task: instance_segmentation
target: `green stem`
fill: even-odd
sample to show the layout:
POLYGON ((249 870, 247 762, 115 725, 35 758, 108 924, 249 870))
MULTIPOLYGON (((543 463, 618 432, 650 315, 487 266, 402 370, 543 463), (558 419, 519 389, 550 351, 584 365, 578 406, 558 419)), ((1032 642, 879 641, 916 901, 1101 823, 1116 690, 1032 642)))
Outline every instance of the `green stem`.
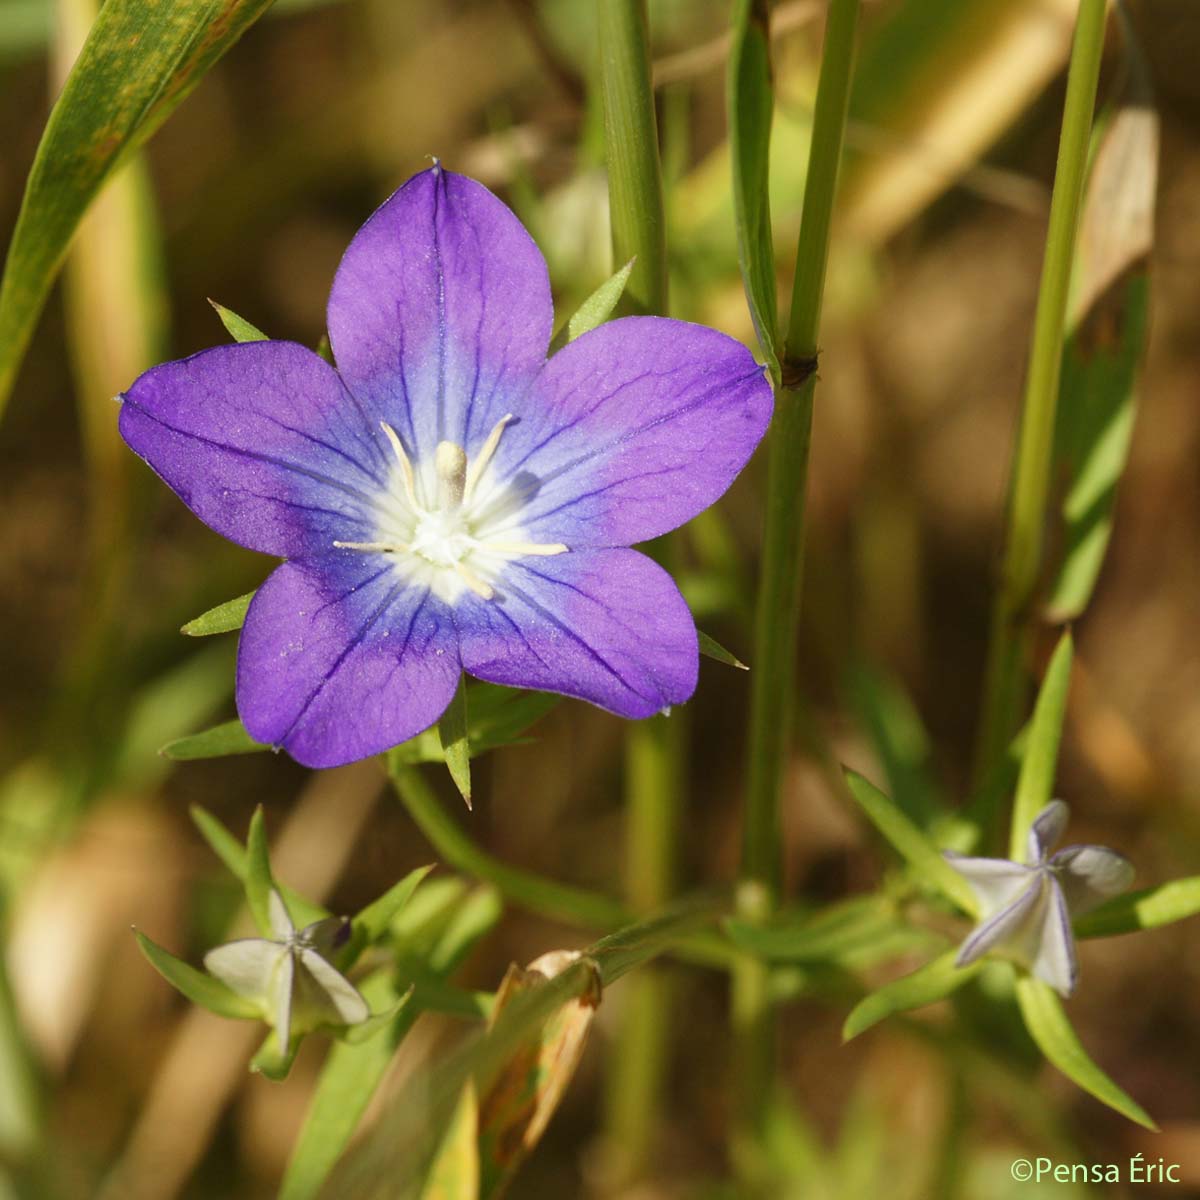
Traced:
MULTIPOLYGON (((645 0, 598 0, 600 66, 614 262, 636 260, 626 290, 627 305, 638 312, 665 315, 668 302, 666 224, 655 108, 650 72, 649 34, 645 0)), ((680 790, 686 735, 680 714, 670 718, 656 717, 630 727, 626 741, 626 873, 628 898, 636 913, 660 909, 674 892, 680 790)), ((668 1063, 670 980, 663 973, 646 971, 627 985, 624 1011, 607 1084, 607 1133, 614 1154, 614 1181, 624 1189, 644 1173, 651 1156, 668 1063)), ((669 544, 658 549, 669 559, 669 544)))
POLYGON ((1106 0, 1081 0, 1073 43, 1049 223, 1018 441, 1010 485, 1007 534, 999 588, 993 609, 976 764, 976 779, 985 777, 1004 751, 1019 724, 1026 685, 1026 664, 1032 627, 1030 615, 1041 567, 1068 296, 1106 21, 1106 0))
POLYGON ((622 904, 603 895, 556 882, 501 862, 476 845, 445 809, 418 769, 408 766, 392 765, 390 769, 391 779, 408 812, 446 864, 475 878, 492 884, 506 898, 532 912, 592 929, 608 929, 628 921, 628 912, 622 904))
MULTIPOLYGON (((781 879, 780 792, 794 712, 794 676, 804 548, 804 512, 818 340, 832 216, 853 67, 860 0, 830 0, 816 101, 790 317, 774 418, 768 440, 768 472, 763 554, 758 595, 748 749, 748 777, 739 909, 748 919, 764 920, 777 903, 781 879)), ((755 1140, 761 1131, 774 1065, 774 1035, 765 968, 748 959, 735 974, 733 999, 741 1133, 755 1140)))
POLYGON ((633 307, 642 313, 665 314, 668 296, 665 216, 653 93, 651 89, 648 26, 644 0, 599 0, 598 11, 601 80, 614 262, 619 264, 637 258, 624 294, 633 307))

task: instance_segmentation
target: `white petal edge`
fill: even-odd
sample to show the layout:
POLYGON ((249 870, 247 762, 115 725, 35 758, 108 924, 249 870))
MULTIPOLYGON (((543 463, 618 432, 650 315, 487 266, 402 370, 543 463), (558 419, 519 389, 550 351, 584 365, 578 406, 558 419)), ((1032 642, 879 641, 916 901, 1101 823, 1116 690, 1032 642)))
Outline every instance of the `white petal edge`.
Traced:
POLYGON ((204 965, 211 974, 241 996, 268 1001, 271 994, 272 983, 281 957, 289 952, 275 941, 257 938, 236 940, 213 948, 204 956, 204 965))

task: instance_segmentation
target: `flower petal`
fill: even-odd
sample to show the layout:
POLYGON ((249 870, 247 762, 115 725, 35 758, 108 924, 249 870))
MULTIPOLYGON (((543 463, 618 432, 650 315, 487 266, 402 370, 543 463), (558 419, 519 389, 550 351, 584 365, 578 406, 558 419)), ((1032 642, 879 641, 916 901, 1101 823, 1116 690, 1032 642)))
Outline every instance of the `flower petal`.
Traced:
POLYGON ((993 950, 1003 948, 1008 944, 1020 941, 1027 924, 1036 912, 1043 894, 1045 884, 1041 877, 1035 875, 1030 880, 1027 887, 1006 906, 977 926, 963 944, 955 960, 957 966, 966 966, 993 950))
POLYGON ((1133 865, 1122 855, 1106 847, 1097 845, 1077 845, 1064 848, 1052 857, 1051 863, 1071 914, 1076 917, 1093 909, 1105 901, 1127 890, 1133 883, 1135 872, 1133 865))
POLYGON ((335 359, 348 387, 378 420, 385 420, 400 433, 414 459, 427 460, 440 440, 450 440, 474 452, 498 420, 509 412, 544 361, 554 318, 548 276, 542 256, 514 214, 482 185, 436 166, 411 178, 367 220, 351 242, 337 271, 328 306, 328 326, 335 359))
POLYGON ((607 323, 569 344, 549 361, 525 402, 514 410, 519 419, 506 430, 497 455, 496 474, 527 495, 517 520, 533 541, 565 543, 573 548, 626 545, 658 536, 690 519, 721 496, 746 463, 765 432, 772 411, 772 391, 762 368, 741 344, 718 331, 666 318, 632 317, 607 323))
POLYGON ((372 522, 365 516, 372 498, 388 480, 390 468, 385 452, 333 369, 311 350, 289 342, 263 341, 217 347, 146 371, 123 395, 118 427, 125 440, 207 525, 223 535, 252 549, 284 557, 328 549, 333 540, 363 539, 372 522))
POLYGON ((272 933, 277 941, 288 941, 295 933, 295 927, 282 897, 276 888, 271 888, 268 894, 268 912, 272 933))
POLYGON ((1009 905, 1031 881, 1032 868, 1006 859, 968 857, 947 851, 942 854, 951 867, 966 879, 980 902, 981 908, 986 917, 1009 905))
POLYGON ((250 604, 239 647, 236 698, 241 718, 254 739, 283 747, 302 764, 316 768, 340 765, 386 750, 430 726, 444 712, 461 675, 452 619, 444 605, 424 589, 406 586, 383 555, 345 555, 284 563, 269 577, 250 604))
POLYGON ((277 942, 258 938, 247 938, 220 945, 208 951, 204 957, 204 965, 209 972, 239 995, 266 1001, 271 992, 272 982, 281 957, 289 952, 277 942))
POLYGON ((289 948, 279 962, 273 982, 274 992, 272 997, 278 1046, 283 1053, 287 1054, 290 1044, 296 968, 294 956, 289 948))
POLYGON ((1035 947, 1030 947, 1030 972, 1067 998, 1073 992, 1078 978, 1078 964, 1070 919, 1062 891, 1054 880, 1049 883, 1047 900, 1042 916, 1040 932, 1035 947))
POLYGON ((1052 848, 1060 839, 1069 820, 1069 807, 1063 800, 1052 800, 1037 816, 1032 823, 1028 839, 1028 854, 1030 863, 1042 863, 1047 859, 1052 848))
POLYGON ((695 689, 698 667, 698 641, 692 617, 671 577, 653 561, 630 549, 610 549, 568 553, 549 558, 525 559, 508 565, 496 581, 493 600, 466 597, 455 607, 464 669, 481 679, 513 686, 546 690, 583 698, 624 717, 643 718, 689 698, 695 689))
POLYGON ((303 987, 306 1004, 306 1020, 310 1028, 321 1024, 348 1025, 361 1023, 370 1016, 369 1006, 357 989, 331 965, 312 949, 301 949, 300 956, 302 968, 312 978, 303 987))

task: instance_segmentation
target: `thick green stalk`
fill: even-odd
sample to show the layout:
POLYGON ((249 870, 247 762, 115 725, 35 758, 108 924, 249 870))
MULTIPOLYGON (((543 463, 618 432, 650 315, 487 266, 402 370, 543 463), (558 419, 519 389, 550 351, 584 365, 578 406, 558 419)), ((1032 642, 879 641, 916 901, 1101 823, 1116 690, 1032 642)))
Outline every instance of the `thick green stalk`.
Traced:
MULTIPOLYGON (((598 0, 600 69, 614 262, 635 260, 626 291, 627 306, 640 313, 666 314, 668 299, 665 215, 645 0, 598 0)), ((658 910, 674 893, 680 793, 685 733, 680 714, 670 718, 656 717, 630 727, 626 744, 626 873, 628 898, 637 913, 658 910)), ((622 1189, 644 1172, 651 1153, 668 1060, 669 978, 659 970, 642 972, 626 986, 625 1011, 607 1084, 608 1140, 614 1151, 614 1183, 622 1189)), ((669 545, 659 548, 669 558, 669 545)))
MULTIPOLYGON (((803 563, 805 498, 819 329, 832 216, 852 74, 860 0, 830 0, 814 116, 791 309, 781 368, 782 379, 768 441, 768 470, 763 557, 759 581, 748 749, 748 777, 739 909, 748 919, 765 919, 777 902, 781 875, 780 794, 794 711, 794 676, 803 563)), ((774 1038, 766 975, 762 965, 748 960, 735 975, 733 1001, 741 1133, 755 1138, 761 1126, 773 1074, 774 1038)))
POLYGON ((1018 441, 1010 485, 1007 532, 999 589, 994 603, 976 765, 976 778, 985 778, 1004 751, 1019 725, 1025 689, 1031 610, 1041 568, 1068 297, 1105 28, 1106 0, 1081 0, 1072 49, 1057 164, 1018 441))

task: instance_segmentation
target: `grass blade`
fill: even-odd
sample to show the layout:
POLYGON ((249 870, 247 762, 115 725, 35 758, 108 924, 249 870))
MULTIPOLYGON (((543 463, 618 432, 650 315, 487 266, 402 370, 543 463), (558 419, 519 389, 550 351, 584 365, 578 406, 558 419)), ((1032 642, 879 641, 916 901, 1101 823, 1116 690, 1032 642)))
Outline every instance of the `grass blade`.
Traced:
POLYGON ((271 0, 174 0, 169 4, 148 5, 141 0, 107 0, 49 117, 29 176, 0 285, 0 409, 2 413, 37 320, 79 221, 115 166, 154 132, 241 34, 269 5, 271 0))
POLYGON ((768 360, 774 380, 779 383, 777 288, 768 192, 769 156, 774 100, 770 55, 769 6, 767 0, 737 0, 733 17, 733 39, 728 66, 727 87, 728 127, 733 170, 733 191, 739 260, 749 308, 763 354, 768 360))

